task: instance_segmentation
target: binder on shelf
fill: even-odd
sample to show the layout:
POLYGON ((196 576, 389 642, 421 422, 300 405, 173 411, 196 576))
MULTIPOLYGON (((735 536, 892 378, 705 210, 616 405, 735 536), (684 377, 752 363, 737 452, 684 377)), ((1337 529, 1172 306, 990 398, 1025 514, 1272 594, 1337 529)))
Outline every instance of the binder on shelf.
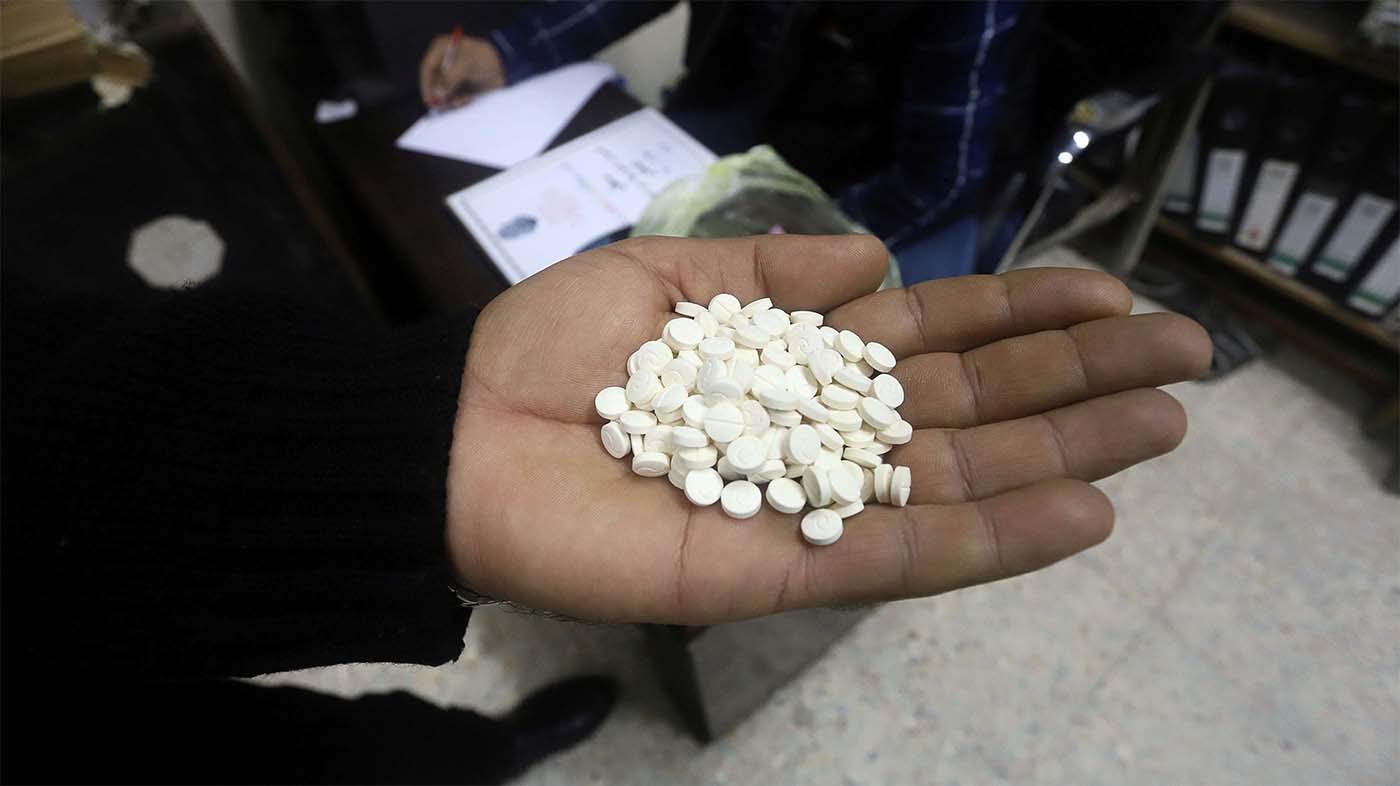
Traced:
POLYGON ((1291 276, 1308 263, 1332 221, 1344 196, 1348 191, 1380 122, 1378 107, 1366 96, 1349 92, 1339 99, 1332 113, 1332 123, 1321 148, 1310 163, 1287 211, 1283 225, 1271 245, 1267 258, 1268 265, 1277 271, 1291 276))
POLYGON ((1261 130, 1272 81, 1265 71, 1239 62, 1230 64, 1216 81, 1202 124, 1197 180, 1199 187, 1196 203, 1194 225, 1198 233, 1223 243, 1227 240, 1237 213, 1241 183, 1247 169, 1249 153, 1255 146, 1261 130))
POLYGON ((1276 232, 1286 204, 1313 146, 1327 104, 1327 93, 1319 83, 1283 75, 1276 84, 1266 126, 1261 135, 1260 145, 1245 179, 1246 186, 1242 193, 1246 195, 1238 224, 1233 234, 1233 244, 1247 251, 1259 254, 1265 251, 1276 232))
POLYGON ((1345 302, 1347 306, 1368 316, 1380 317, 1400 302, 1400 240, 1393 240, 1389 246, 1376 263, 1361 279, 1348 295, 1345 302))
POLYGON ((1199 129, 1192 128, 1188 133, 1172 164, 1168 176, 1163 202, 1163 209, 1171 213, 1187 215, 1194 213, 1196 187, 1196 164, 1198 156, 1200 136, 1199 129))
POLYGON ((1334 289, 1344 284, 1358 272, 1360 264, 1374 246, 1385 244, 1383 238, 1394 235, 1397 194, 1400 190, 1400 153, 1395 146, 1396 129, 1392 127, 1379 136, 1372 160, 1376 165, 1368 164, 1362 173, 1354 196, 1336 223, 1307 270, 1307 279, 1325 289, 1334 289))

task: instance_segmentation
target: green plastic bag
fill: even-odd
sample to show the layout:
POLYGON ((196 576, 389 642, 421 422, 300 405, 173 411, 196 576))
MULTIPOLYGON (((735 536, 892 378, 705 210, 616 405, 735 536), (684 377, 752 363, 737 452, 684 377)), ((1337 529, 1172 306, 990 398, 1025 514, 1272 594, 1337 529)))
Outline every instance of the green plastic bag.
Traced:
MULTIPOLYGON (((650 235, 705 238, 731 237, 770 233, 815 234, 865 233, 869 231, 846 216, 816 183, 788 165, 769 145, 759 145, 745 153, 722 157, 699 175, 683 178, 670 184, 650 202, 632 229, 631 236, 650 235)), ((881 288, 901 286, 897 260, 891 254, 888 272, 881 288)))

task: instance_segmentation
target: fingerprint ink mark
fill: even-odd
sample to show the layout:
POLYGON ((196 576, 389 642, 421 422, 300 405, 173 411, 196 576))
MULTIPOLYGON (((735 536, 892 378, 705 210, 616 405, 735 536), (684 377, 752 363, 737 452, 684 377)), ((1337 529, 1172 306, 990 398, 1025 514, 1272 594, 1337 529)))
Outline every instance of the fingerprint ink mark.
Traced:
POLYGON ((502 238, 507 240, 516 238, 531 233, 536 227, 538 222, 534 217, 526 215, 520 215, 503 224, 498 230, 498 235, 502 238))

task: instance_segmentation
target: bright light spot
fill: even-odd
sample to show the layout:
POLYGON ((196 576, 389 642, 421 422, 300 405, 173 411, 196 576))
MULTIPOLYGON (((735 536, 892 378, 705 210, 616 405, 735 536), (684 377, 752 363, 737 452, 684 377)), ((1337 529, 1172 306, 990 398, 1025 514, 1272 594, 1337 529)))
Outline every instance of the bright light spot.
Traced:
POLYGON ((1068 165, 1073 161, 1074 157, 1069 151, 1063 151, 1058 154, 1058 160, 1061 164, 1068 165))
POLYGON ((1090 141, 1089 135, 1083 131, 1075 131, 1072 138, 1075 145, 1078 149, 1082 150, 1086 148, 1090 141))

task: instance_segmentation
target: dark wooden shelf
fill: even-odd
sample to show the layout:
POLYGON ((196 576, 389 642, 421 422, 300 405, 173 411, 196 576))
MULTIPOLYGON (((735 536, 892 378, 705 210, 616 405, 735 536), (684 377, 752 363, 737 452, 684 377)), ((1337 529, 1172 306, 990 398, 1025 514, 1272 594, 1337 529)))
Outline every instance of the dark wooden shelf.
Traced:
POLYGON ((1320 4, 1274 0, 1237 0, 1230 6, 1225 21, 1230 26, 1305 52, 1363 74, 1395 84, 1400 82, 1400 50, 1372 48, 1355 29, 1358 5, 1340 3, 1320 4))
POLYGON ((1376 323, 1341 306, 1322 293, 1293 278, 1274 271, 1262 262, 1235 248, 1212 243, 1199 238, 1187 227, 1167 216, 1160 216, 1156 226, 1158 230, 1201 255, 1241 273, 1253 280, 1278 292, 1389 350, 1400 352, 1400 340, 1386 332, 1376 323))

